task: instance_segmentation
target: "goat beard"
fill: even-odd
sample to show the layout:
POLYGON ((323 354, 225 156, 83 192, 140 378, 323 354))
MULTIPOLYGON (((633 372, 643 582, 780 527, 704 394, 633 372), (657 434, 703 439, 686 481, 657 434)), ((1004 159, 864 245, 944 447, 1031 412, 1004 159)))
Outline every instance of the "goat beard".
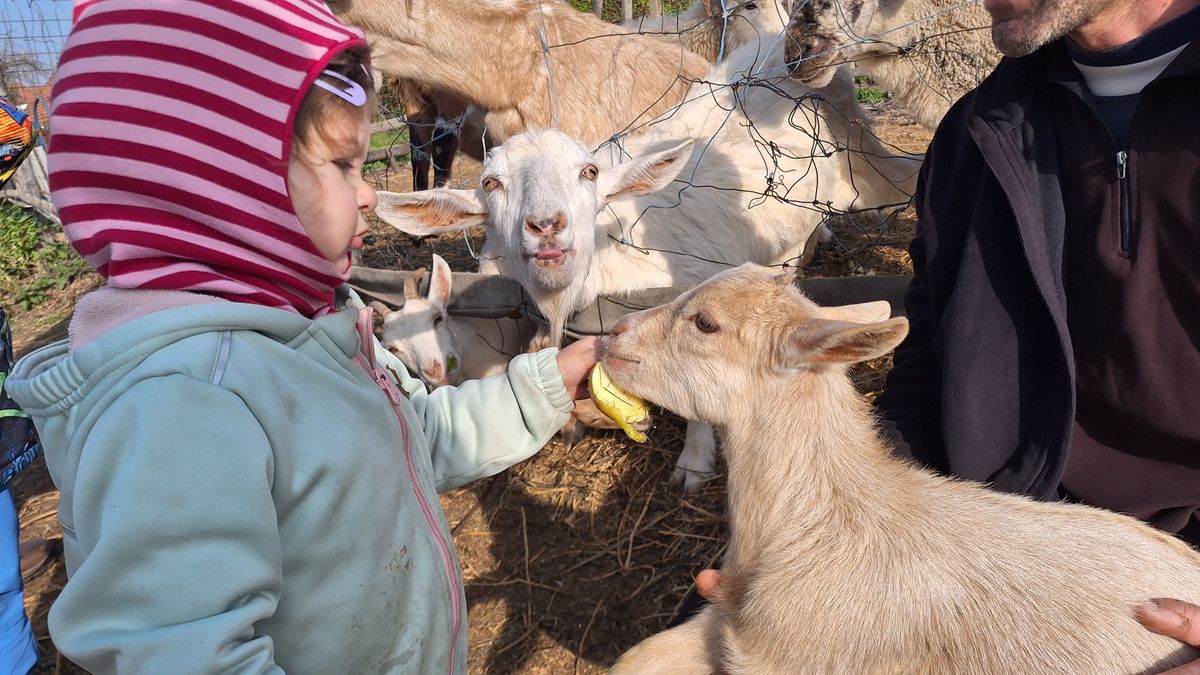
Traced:
POLYGON ((536 293, 531 293, 540 313, 545 317, 550 326, 550 332, 551 346, 557 347, 561 346, 566 321, 577 311, 581 308, 583 296, 583 284, 581 280, 576 284, 556 292, 547 293, 543 291, 536 293))

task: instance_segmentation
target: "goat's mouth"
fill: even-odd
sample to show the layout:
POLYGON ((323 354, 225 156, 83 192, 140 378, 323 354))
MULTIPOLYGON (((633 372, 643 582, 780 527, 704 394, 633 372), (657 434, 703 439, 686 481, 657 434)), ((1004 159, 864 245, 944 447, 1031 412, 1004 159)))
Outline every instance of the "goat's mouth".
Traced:
POLYGON ((618 369, 624 368, 633 365, 640 365, 641 361, 631 357, 613 353, 607 347, 604 353, 603 360, 606 366, 618 369))
POLYGON ((535 253, 527 256, 535 265, 541 268, 550 269, 558 268, 565 264, 568 255, 572 254, 574 249, 568 248, 545 247, 547 248, 541 248, 535 253))
POLYGON ((832 42, 810 42, 806 47, 800 48, 789 45, 786 56, 788 73, 789 77, 811 87, 818 88, 825 86, 831 81, 836 73, 835 62, 838 55, 830 50, 836 49, 832 42))

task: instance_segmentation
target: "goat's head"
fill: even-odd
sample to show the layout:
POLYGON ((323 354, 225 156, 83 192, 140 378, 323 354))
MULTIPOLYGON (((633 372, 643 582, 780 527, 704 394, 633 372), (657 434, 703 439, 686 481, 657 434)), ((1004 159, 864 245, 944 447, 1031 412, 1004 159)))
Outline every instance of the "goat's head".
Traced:
POLYGON ((604 364, 612 379, 623 388, 684 417, 723 426, 746 417, 746 401, 783 390, 785 383, 805 372, 821 372, 881 356, 895 347, 907 333, 907 319, 889 319, 889 303, 880 301, 839 307, 820 307, 805 297, 793 283, 794 276, 749 263, 719 274, 666 305, 625 316, 604 340, 604 364))
POLYGON ((765 35, 782 33, 788 20, 790 0, 700 0, 701 10, 706 20, 714 22, 722 34, 725 54, 740 46, 756 40, 765 35))
POLYGON ((837 71, 837 65, 852 61, 856 56, 885 45, 868 39, 872 33, 871 24, 879 12, 881 0, 808 0, 794 3, 786 30, 785 56, 790 76, 811 87, 820 88, 828 85, 837 71))
POLYGON ((691 154, 692 140, 673 142, 667 147, 604 169, 581 143, 556 130, 533 130, 517 135, 492 150, 485 162, 480 187, 475 190, 438 189, 405 194, 380 192, 377 213, 381 219, 402 231, 416 235, 440 234, 486 224, 489 250, 505 259, 499 267, 518 279, 552 323, 552 339, 575 307, 592 262, 596 244, 596 215, 610 200, 657 191, 672 181, 691 154))
POLYGON ((418 283, 425 270, 415 271, 405 283, 405 303, 401 309, 384 313, 382 344, 402 361, 411 373, 425 382, 431 389, 448 384, 457 385, 462 381, 457 341, 451 327, 451 319, 447 310, 451 289, 451 273, 448 265, 440 256, 433 254, 433 269, 427 294, 424 298, 419 294, 418 283))

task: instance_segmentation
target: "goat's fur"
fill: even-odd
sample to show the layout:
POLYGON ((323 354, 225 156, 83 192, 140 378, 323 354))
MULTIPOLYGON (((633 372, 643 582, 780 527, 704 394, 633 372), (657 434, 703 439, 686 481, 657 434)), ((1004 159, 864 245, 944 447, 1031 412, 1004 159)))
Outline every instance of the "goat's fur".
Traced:
POLYGON ((644 16, 626 20, 622 25, 628 30, 672 41, 714 63, 737 47, 757 40, 764 35, 776 35, 781 33, 789 18, 786 3, 775 0, 695 0, 691 6, 679 14, 654 17, 644 16))
POLYGON ((364 28, 372 42, 374 66, 392 75, 413 80, 455 95, 485 111, 488 135, 499 143, 527 128, 556 127, 591 144, 644 125, 678 104, 693 80, 704 77, 710 65, 694 53, 647 36, 631 34, 558 0, 518 0, 466 2, 455 0, 412 0, 411 4, 389 0, 329 0, 329 6, 343 21, 364 28), (541 37, 550 48, 544 54, 541 37))
POLYGON ((981 2, 963 3, 958 0, 809 0, 793 4, 787 31, 787 57, 793 76, 815 87, 825 86, 838 64, 853 63, 904 104, 918 122, 933 130, 952 104, 984 79, 1002 58, 991 41, 991 20, 981 2))
POLYGON ((717 430, 729 468, 730 543, 714 603, 692 621, 644 641, 620 659, 613 673, 942 673, 1003 674, 1155 672, 1200 657, 1200 651, 1146 630, 1133 617, 1134 604, 1162 596, 1200 603, 1200 555, 1179 540, 1121 515, 1081 505, 1040 502, 991 490, 980 484, 940 476, 891 455, 866 404, 847 375, 847 365, 886 354, 907 335, 906 319, 889 319, 886 302, 822 309, 803 296, 788 276, 752 264, 720 274, 669 305, 626 316, 603 343, 605 369, 621 387, 683 416, 710 422, 717 430))

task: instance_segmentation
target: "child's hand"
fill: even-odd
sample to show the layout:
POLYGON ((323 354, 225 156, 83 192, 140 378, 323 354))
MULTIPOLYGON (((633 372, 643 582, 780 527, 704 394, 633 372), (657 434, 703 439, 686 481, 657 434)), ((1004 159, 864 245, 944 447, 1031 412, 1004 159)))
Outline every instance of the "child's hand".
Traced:
POLYGON ((574 401, 589 397, 586 383, 588 374, 599 358, 600 342, 598 338, 589 336, 579 339, 560 350, 557 356, 557 363, 563 378, 565 386, 574 401))

